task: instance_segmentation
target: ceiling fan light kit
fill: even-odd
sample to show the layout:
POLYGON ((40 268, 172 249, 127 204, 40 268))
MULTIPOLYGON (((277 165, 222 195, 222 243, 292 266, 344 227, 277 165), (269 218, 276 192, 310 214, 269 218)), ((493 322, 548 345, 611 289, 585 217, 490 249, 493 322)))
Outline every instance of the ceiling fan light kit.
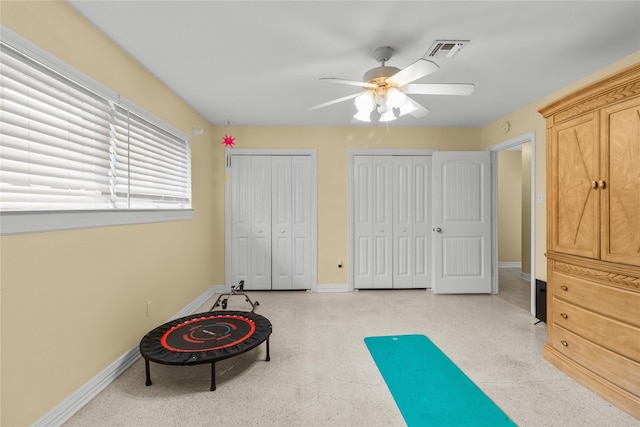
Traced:
POLYGON ((438 70, 439 66, 434 62, 421 58, 403 69, 384 65, 392 56, 393 48, 386 46, 376 48, 373 52, 373 56, 381 65, 365 72, 361 82, 336 78, 321 78, 335 83, 358 86, 364 89, 364 92, 332 100, 309 108, 309 110, 321 108, 353 98, 357 112, 353 117, 357 121, 371 122, 371 113, 376 110, 380 115, 379 122, 386 122, 394 120, 409 113, 416 118, 422 117, 430 111, 409 96, 409 94, 434 95, 468 95, 474 92, 475 88, 473 84, 408 84, 438 70), (397 117, 393 110, 398 109, 397 117))

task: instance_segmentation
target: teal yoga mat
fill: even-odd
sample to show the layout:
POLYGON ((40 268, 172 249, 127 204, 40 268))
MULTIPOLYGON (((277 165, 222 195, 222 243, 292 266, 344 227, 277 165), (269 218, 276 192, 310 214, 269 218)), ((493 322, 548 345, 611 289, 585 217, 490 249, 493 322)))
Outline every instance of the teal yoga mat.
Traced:
POLYGON ((396 403, 409 427, 424 426, 515 426, 508 416, 485 394, 442 352, 425 335, 399 335, 395 336, 368 337, 364 340, 396 403))

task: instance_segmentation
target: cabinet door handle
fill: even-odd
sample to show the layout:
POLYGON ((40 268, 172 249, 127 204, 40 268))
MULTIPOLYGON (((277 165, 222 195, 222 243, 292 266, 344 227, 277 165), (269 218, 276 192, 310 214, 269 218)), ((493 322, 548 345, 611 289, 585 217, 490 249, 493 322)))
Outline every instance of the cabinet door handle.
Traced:
POLYGON ((564 340, 561 340, 560 342, 563 346, 568 347, 568 342, 564 340))
POLYGON ((596 181, 591 181, 591 187, 594 189, 596 189, 598 184, 597 183, 596 181))
POLYGON ((605 188, 605 182, 603 180, 599 180, 597 184, 598 184, 598 188, 603 189, 605 188))
POLYGON ((565 319, 568 319, 568 315, 565 313, 561 313, 560 316, 565 319))
POLYGON ((561 288, 560 289, 564 291, 568 291, 568 287, 564 285, 563 285, 559 287, 561 288))

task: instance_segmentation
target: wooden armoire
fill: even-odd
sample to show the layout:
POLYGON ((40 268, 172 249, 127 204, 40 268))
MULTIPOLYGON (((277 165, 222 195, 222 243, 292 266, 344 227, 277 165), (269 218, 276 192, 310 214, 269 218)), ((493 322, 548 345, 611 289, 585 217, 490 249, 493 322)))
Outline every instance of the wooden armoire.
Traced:
POLYGON ((573 92, 542 108, 539 112, 546 118, 547 158, 547 250, 548 267, 547 314, 548 336, 543 352, 545 359, 605 399, 640 419, 640 62, 573 92))

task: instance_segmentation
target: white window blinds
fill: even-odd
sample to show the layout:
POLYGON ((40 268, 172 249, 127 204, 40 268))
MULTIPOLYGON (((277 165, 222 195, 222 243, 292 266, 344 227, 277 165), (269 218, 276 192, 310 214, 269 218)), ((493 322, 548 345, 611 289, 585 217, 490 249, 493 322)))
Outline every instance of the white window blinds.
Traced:
POLYGON ((181 206, 188 207, 190 202, 190 170, 186 161, 190 156, 188 145, 181 143, 176 137, 133 113, 129 113, 129 200, 131 208, 168 208, 172 206, 181 206))
POLYGON ((1 43, 0 62, 0 212, 21 211, 133 209, 187 209, 191 207, 190 144, 188 139, 160 121, 121 105, 118 99, 110 99, 74 81, 48 66, 44 65, 5 43, 1 43))

